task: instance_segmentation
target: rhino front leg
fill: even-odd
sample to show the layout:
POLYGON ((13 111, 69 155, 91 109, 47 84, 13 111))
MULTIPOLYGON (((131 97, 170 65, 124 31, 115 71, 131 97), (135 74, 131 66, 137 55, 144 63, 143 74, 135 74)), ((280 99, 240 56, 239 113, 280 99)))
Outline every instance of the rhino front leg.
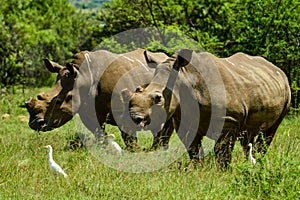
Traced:
POLYGON ((226 129, 225 131, 224 129, 220 137, 217 141, 214 148, 215 153, 217 162, 220 166, 223 170, 224 169, 228 168, 229 164, 230 164, 232 155, 232 151, 234 147, 235 142, 237 133, 236 129, 226 129))
POLYGON ((191 162, 196 163, 202 163, 204 160, 204 152, 201 141, 199 143, 195 145, 191 145, 188 149, 188 153, 191 160, 191 162))
POLYGON ((204 157, 204 151, 202 145, 202 141, 203 137, 202 134, 196 134, 191 143, 188 147, 187 147, 186 143, 185 145, 187 149, 191 162, 198 163, 203 161, 204 157))
POLYGON ((164 125, 164 126, 155 136, 154 134, 153 140, 153 144, 150 150, 157 150, 159 148, 163 147, 163 149, 167 150, 168 148, 168 144, 171 136, 173 132, 174 128, 172 120, 168 120, 164 125))
POLYGON ((121 130, 121 135, 126 146, 126 149, 129 151, 133 151, 131 152, 138 150, 139 148, 138 142, 137 138, 135 134, 127 133, 121 130))

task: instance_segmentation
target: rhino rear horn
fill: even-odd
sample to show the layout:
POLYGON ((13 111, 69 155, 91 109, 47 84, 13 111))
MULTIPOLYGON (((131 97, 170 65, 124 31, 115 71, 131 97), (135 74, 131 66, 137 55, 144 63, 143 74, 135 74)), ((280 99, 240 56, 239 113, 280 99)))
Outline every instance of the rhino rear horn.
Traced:
POLYGON ((190 63, 192 57, 193 51, 194 50, 186 49, 182 49, 177 53, 177 57, 173 66, 173 69, 178 70, 176 71, 180 70, 180 68, 184 67, 190 63))
POLYGON ((43 60, 46 67, 50 72, 55 73, 57 73, 64 67, 60 65, 59 64, 49 60, 50 59, 44 58, 43 60))

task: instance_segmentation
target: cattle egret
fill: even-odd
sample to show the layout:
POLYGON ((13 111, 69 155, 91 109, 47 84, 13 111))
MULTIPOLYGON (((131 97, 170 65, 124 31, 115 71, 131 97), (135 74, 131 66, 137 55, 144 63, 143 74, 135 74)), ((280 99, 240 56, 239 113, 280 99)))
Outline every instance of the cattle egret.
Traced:
POLYGON ((64 171, 53 159, 52 154, 53 150, 51 145, 46 145, 48 146, 44 146, 43 148, 47 148, 49 151, 48 160, 50 168, 50 170, 56 173, 60 173, 61 174, 66 178, 68 176, 64 171))
POLYGON ((121 154, 122 152, 122 150, 118 143, 114 141, 115 137, 115 135, 114 134, 110 134, 105 137, 107 137, 108 147, 109 151, 114 154, 121 154))
POLYGON ((249 148, 249 152, 248 159, 251 163, 255 165, 256 163, 256 159, 253 157, 252 152, 252 144, 250 143, 248 144, 249 148))

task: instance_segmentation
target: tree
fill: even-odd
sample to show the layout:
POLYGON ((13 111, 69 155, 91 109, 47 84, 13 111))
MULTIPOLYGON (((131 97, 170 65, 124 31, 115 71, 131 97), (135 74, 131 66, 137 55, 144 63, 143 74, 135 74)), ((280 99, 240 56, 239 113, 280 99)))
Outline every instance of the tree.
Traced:
POLYGON ((65 62, 65 60, 71 58, 73 54, 78 51, 85 44, 88 33, 88 21, 86 16, 77 10, 66 0, 37 0, 33 1, 19 0, 5 0, 1 2, 0 13, 0 22, 1 26, 0 33, 0 40, 6 42, 1 42, 0 47, 0 75, 1 79, 0 86, 10 86, 14 84, 26 83, 28 85, 44 85, 49 78, 49 74, 43 66, 42 58, 47 57, 59 62, 65 62))
POLYGON ((300 59, 300 37, 299 33, 300 9, 300 5, 299 1, 287 0, 265 1, 261 0, 241 0, 232 8, 236 14, 231 20, 231 24, 235 24, 230 31, 232 35, 229 41, 230 46, 225 46, 226 50, 229 54, 239 51, 245 52, 254 55, 261 55, 283 70, 287 74, 292 91, 292 108, 299 108, 300 100, 300 71, 299 67, 300 59))
POLYGON ((136 0, 132 1, 126 0, 113 0, 111 4, 107 4, 105 8, 100 10, 95 18, 101 26, 92 27, 93 37, 93 45, 99 44, 103 39, 123 31, 140 27, 154 27, 167 28, 173 30, 179 30, 196 41, 205 49, 221 57, 229 56, 237 52, 244 52, 253 55, 259 55, 264 57, 279 67, 287 74, 292 90, 292 108, 298 108, 300 103, 300 72, 299 65, 300 53, 299 49, 300 43, 299 27, 300 15, 300 3, 295 0, 277 0, 273 1, 255 0, 239 0, 237 1, 209 0, 136 0))

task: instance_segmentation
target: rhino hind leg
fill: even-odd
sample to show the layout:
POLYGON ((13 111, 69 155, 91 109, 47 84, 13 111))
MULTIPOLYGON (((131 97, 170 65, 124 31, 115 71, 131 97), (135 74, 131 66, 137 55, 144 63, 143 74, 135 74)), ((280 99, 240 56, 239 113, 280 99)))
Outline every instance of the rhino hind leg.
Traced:
POLYGON ((220 166, 223 169, 229 168, 228 167, 231 161, 232 153, 237 136, 237 130, 235 129, 223 129, 221 136, 220 136, 215 145, 214 149, 217 162, 220 166))
POLYGON ((272 125, 272 127, 265 131, 259 133, 255 143, 255 147, 258 153, 265 154, 267 151, 271 143, 272 142, 278 127, 277 125, 275 129, 272 125))
POLYGON ((276 122, 268 129, 264 132, 258 136, 255 146, 256 146, 258 152, 261 153, 265 154, 272 141, 279 126, 286 114, 287 114, 290 102, 290 99, 287 99, 287 101, 282 112, 276 122))
POLYGON ((255 142, 255 146, 256 150, 258 153, 262 153, 264 155, 267 151, 271 143, 272 142, 276 132, 279 126, 282 121, 285 114, 284 111, 283 113, 279 118, 276 123, 273 124, 270 128, 265 131, 263 131, 259 132, 258 136, 255 142))

